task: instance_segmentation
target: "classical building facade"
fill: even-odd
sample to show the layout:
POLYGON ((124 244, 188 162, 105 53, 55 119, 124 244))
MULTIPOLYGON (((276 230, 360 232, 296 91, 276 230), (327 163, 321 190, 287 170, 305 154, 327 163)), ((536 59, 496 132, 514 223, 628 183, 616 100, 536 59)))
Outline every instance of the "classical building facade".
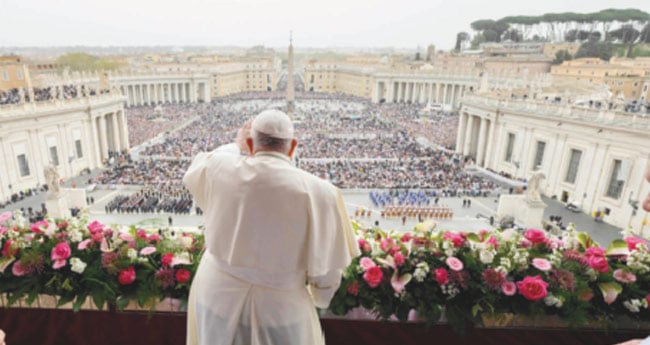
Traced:
POLYGON ((640 114, 609 111, 533 101, 500 100, 487 97, 472 96, 464 98, 460 114, 456 151, 466 156, 471 156, 478 166, 498 172, 503 172, 521 179, 529 178, 535 170, 546 174, 546 196, 555 196, 563 202, 573 201, 589 214, 598 211, 606 212, 605 221, 614 225, 625 228, 631 225, 637 230, 643 227, 644 212, 634 210, 635 203, 642 199, 650 190, 650 186, 644 181, 644 171, 650 157, 650 119, 640 114))
POLYGON ((168 73, 118 73, 109 75, 109 82, 112 88, 119 90, 126 98, 126 106, 153 105, 167 103, 184 103, 209 102, 211 98, 209 80, 209 75, 204 73, 182 72, 170 72, 168 73))
POLYGON ((127 123, 124 111, 124 97, 118 94, 104 94, 98 96, 43 102, 0 106, 0 164, 3 168, 3 172, 0 176, 0 200, 6 200, 13 194, 45 183, 44 168, 51 163, 55 165, 61 178, 77 175, 85 168, 95 169, 102 166, 102 162, 109 159, 109 151, 119 151, 129 148, 127 123))

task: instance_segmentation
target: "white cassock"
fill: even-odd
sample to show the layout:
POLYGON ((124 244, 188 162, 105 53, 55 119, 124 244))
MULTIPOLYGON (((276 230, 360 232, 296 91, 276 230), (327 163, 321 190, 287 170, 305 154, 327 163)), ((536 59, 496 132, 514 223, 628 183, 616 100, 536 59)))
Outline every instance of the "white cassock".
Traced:
POLYGON ((221 148, 212 152, 198 154, 182 180, 194 197, 195 203, 204 210, 206 249, 192 285, 189 298, 187 344, 216 345, 316 345, 325 343, 315 307, 326 308, 339 285, 342 270, 350 264, 352 258, 360 254, 355 237, 348 218, 340 191, 333 185, 293 166, 286 155, 272 152, 260 152, 252 157, 243 156, 221 148))

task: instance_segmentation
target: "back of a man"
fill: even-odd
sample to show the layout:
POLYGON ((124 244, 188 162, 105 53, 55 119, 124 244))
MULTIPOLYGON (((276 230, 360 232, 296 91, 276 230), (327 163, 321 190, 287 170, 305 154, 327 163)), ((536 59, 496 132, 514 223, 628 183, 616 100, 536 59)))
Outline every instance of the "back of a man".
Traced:
MULTIPOLYGON (((250 157, 219 151, 197 156, 183 180, 194 196, 198 206, 205 210, 206 251, 192 286, 188 319, 188 344, 319 344, 323 342, 315 306, 326 307, 339 283, 341 271, 358 252, 340 192, 332 185, 294 167, 289 158, 296 146, 291 127, 292 148, 286 152, 256 148, 250 138, 250 150, 255 154, 250 157)), ((272 127, 269 131, 287 141, 290 135, 272 127)), ((263 131, 269 126, 260 125, 263 112, 253 123, 253 138, 257 124, 263 131)), ((267 121, 286 120, 277 114, 266 116, 267 121)))

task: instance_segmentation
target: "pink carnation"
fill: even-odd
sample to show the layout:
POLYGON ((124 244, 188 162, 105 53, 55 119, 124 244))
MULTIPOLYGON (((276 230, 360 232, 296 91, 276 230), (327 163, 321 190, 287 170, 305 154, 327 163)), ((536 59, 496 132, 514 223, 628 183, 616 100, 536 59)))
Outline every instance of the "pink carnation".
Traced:
POLYGON ((435 279, 440 285, 444 285, 448 284, 449 281, 448 277, 448 273, 446 269, 442 268, 439 268, 434 270, 435 279))
POLYGON ((506 295, 509 296, 513 296, 517 291, 517 287, 515 283, 511 281, 504 281, 501 287, 502 292, 506 295))
POLYGON ((380 244, 380 248, 385 252, 386 252, 392 248, 394 243, 392 238, 385 238, 381 240, 380 244))
POLYGON ((447 232, 445 233, 444 233, 442 238, 446 240, 450 240, 453 243, 454 247, 459 248, 464 244, 465 240, 465 238, 461 235, 463 234, 458 234, 451 232, 447 232))
POLYGON ((120 233, 119 236, 123 241, 128 242, 133 242, 134 240, 133 236, 127 233, 120 233))
POLYGON ((551 264, 548 260, 541 258, 534 258, 532 261, 532 265, 536 268, 542 271, 548 271, 552 268, 551 264))
POLYGON ((448 259, 447 257, 446 263, 452 270, 457 271, 461 271, 464 267, 463 262, 457 258, 455 257, 449 257, 448 259))
POLYGON ((136 231, 136 236, 139 240, 140 239, 146 240, 147 238, 147 234, 145 230, 140 229, 136 231))
POLYGON ((630 251, 639 249, 638 245, 647 245, 646 241, 642 239, 635 237, 626 237, 625 240, 630 251))
POLYGON ((381 282, 383 278, 383 272, 380 267, 376 266, 370 268, 364 273, 363 278, 371 288, 376 288, 381 282))
POLYGON ((497 239, 493 236, 490 236, 486 242, 487 243, 493 246, 494 249, 497 249, 498 247, 498 243, 497 239))
POLYGON ((92 241, 91 239, 87 239, 82 241, 78 244, 78 250, 84 250, 88 248, 88 246, 92 241))
POLYGON ((400 239, 400 242, 406 242, 410 241, 412 237, 411 233, 407 232, 403 234, 400 239))
POLYGON ((589 266, 598 271, 602 273, 608 272, 609 268, 607 259, 605 256, 605 249, 598 247, 591 247, 586 250, 586 261, 589 266))
POLYGON ((147 256, 156 252, 156 248, 152 246, 147 246, 149 247, 142 248, 140 251, 140 255, 145 256, 147 256))
POLYGON ((360 266, 366 271, 371 268, 376 266, 375 262, 371 259, 367 257, 364 257, 360 259, 360 266))
POLYGON ((67 261, 65 260, 55 260, 52 267, 55 269, 55 270, 65 266, 67 261))
POLYGON ((154 243, 160 242, 161 240, 160 236, 157 234, 149 234, 147 238, 148 241, 154 243))
POLYGON ((395 263, 398 267, 403 265, 405 260, 404 255, 400 252, 398 252, 394 254, 393 258, 395 263))
POLYGON ((636 281, 636 276, 632 273, 626 270, 622 269, 618 269, 614 271, 613 276, 616 280, 622 283, 632 283, 636 281))
POLYGON ((22 276, 26 275, 30 273, 28 269, 22 264, 20 260, 19 260, 15 262, 12 267, 12 274, 16 276, 22 276))

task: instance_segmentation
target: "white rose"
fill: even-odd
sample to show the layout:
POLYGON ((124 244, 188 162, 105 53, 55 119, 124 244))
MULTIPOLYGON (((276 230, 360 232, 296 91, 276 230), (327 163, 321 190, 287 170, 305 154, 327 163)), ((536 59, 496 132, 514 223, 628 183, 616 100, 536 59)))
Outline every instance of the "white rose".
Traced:
POLYGON ((71 242, 75 243, 80 242, 82 241, 83 237, 82 233, 79 231, 75 229, 73 230, 71 230, 68 234, 70 238, 71 242))
POLYGON ((495 255, 495 251, 488 249, 484 249, 479 252, 479 257, 481 262, 485 264, 489 264, 493 262, 495 255))
POLYGON ((87 264, 78 258, 74 257, 73 256, 70 260, 71 268, 72 271, 81 274, 83 273, 87 265, 87 264))

